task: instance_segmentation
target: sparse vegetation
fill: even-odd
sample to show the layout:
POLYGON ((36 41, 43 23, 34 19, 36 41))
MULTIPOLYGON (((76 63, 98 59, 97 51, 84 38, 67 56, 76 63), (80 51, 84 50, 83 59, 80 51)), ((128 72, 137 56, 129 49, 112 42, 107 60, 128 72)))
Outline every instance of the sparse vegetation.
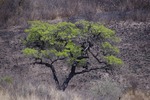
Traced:
POLYGON ((122 90, 120 85, 119 87, 119 84, 111 79, 112 78, 107 77, 107 78, 99 80, 96 80, 95 83, 94 81, 92 85, 93 85, 91 88, 91 92, 94 96, 92 97, 97 98, 99 98, 99 100, 104 100, 102 99, 111 100, 119 100, 119 98, 122 94, 122 90))
POLYGON ((0 100, 150 100, 150 62, 150 33, 150 0, 0 0, 0 77, 0 100), (26 22, 30 21, 30 25, 26 22), (41 20, 39 21, 33 21, 35 20, 41 20), (123 64, 120 68, 119 66, 123 64), (66 91, 59 91, 64 90, 66 91))
POLYGON ((149 100, 150 98, 150 93, 146 92, 148 93, 141 92, 143 91, 135 90, 134 93, 131 89, 130 91, 128 91, 124 94, 120 100, 149 100))
MULTIPOLYGON (((59 91, 52 87, 48 87, 42 86, 37 88, 36 86, 36 89, 33 85, 30 90, 32 93, 30 94, 31 93, 23 94, 19 94, 13 93, 13 95, 8 92, 9 91, 1 90, 0 88, 0 100, 84 100, 82 96, 77 93, 73 91, 67 91, 65 92, 59 91), (38 88, 39 90, 41 89, 43 90, 38 92, 42 92, 40 93, 45 92, 46 92, 45 96, 41 97, 39 97, 41 96, 37 94, 38 88)), ((27 86, 26 88, 28 88, 27 86)), ((87 98, 86 100, 88 100, 87 98)))
POLYGON ((11 77, 7 76, 0 78, 0 83, 3 82, 5 82, 10 84, 14 81, 13 80, 11 77))
POLYGON ((1 12, 0 18, 0 22, 1 20, 0 26, 4 26, 7 22, 7 26, 19 24, 27 25, 25 23, 29 20, 52 20, 58 18, 69 18, 75 16, 85 16, 83 17, 89 20, 95 20, 95 14, 99 13, 100 12, 112 12, 111 14, 113 14, 113 12, 118 12, 118 13, 123 12, 121 15, 126 18, 129 17, 134 20, 147 20, 148 15, 149 16, 148 12, 146 15, 145 12, 139 12, 145 10, 149 10, 150 2, 149 0, 104 0, 76 0, 76 2, 73 1, 75 0, 35 0, 37 1, 31 0, 10 0, 12 1, 6 0, 0 0, 0 7, 1 5, 0 14, 1 12), (127 15, 132 11, 136 14, 131 13, 131 15, 127 15), (141 13, 145 13, 143 14, 141 16, 141 13))

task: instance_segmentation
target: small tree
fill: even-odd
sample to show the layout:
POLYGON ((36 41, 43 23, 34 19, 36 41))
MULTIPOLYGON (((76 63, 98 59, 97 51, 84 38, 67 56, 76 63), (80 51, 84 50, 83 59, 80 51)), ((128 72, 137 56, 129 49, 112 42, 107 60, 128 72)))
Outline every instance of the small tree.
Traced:
POLYGON ((124 62, 120 59, 115 56, 120 52, 118 48, 113 45, 120 40, 119 39, 119 38, 115 36, 115 32, 114 31, 109 29, 102 25, 97 23, 85 21, 82 20, 75 23, 65 22, 63 22, 55 24, 50 24, 45 22, 35 21, 31 22, 31 26, 30 28, 25 30, 25 32, 29 33, 24 42, 24 43, 26 47, 23 51, 24 54, 32 57, 36 59, 34 63, 39 64, 45 65, 45 66, 50 68, 53 74, 53 77, 55 81, 56 85, 58 89, 65 90, 67 87, 70 80, 76 75, 80 74, 94 70, 101 69, 106 69, 106 70, 110 69, 112 65, 120 65, 124 62), (68 76, 64 81, 61 85, 57 77, 56 69, 54 65, 54 63, 58 62, 58 60, 62 60, 68 63, 68 66, 72 67, 71 68, 71 70, 68 76), (92 56, 99 64, 99 66, 97 67, 90 66, 90 60, 92 56), (77 66, 82 67, 82 70, 78 72, 75 70, 79 67, 77 66))

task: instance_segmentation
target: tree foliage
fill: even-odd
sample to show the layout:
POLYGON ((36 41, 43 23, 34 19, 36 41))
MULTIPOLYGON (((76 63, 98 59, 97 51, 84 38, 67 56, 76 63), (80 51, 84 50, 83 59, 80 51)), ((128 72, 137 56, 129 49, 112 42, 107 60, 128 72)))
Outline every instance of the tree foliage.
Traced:
POLYGON ((90 64, 89 60, 91 56, 89 55, 91 55, 101 64, 103 63, 106 67, 113 65, 120 65, 123 63, 121 59, 116 56, 119 52, 119 50, 115 45, 120 39, 115 35, 115 31, 105 27, 105 26, 98 23, 96 23, 82 20, 75 23, 66 22, 62 22, 55 24, 50 24, 46 22, 36 21, 30 22, 31 26, 27 29, 24 32, 29 33, 24 42, 24 43, 26 47, 23 51, 23 53, 36 59, 40 59, 41 61, 36 63, 41 64, 45 64, 48 68, 49 66, 53 72, 53 69, 54 69, 54 73, 53 73, 54 77, 56 75, 55 71, 55 67, 52 65, 59 60, 63 60, 67 62, 69 67, 70 65, 71 67, 71 71, 70 73, 64 82, 62 86, 59 83, 59 81, 56 76, 56 81, 58 86, 64 90, 67 86, 70 80, 74 75, 79 74, 93 70, 94 69, 87 69, 90 64), (78 66, 82 67, 86 66, 86 69, 84 69, 80 72, 76 72, 76 67, 78 66))

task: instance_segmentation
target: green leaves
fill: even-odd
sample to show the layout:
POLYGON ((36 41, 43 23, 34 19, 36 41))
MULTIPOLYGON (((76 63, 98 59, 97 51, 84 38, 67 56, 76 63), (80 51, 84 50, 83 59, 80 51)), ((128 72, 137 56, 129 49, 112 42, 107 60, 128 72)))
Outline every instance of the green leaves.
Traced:
POLYGON ((102 25, 100 27, 101 32, 100 30, 101 34, 101 35, 103 38, 110 39, 115 35, 115 32, 113 30, 109 29, 102 25))
POLYGON ((112 55, 110 56, 106 56, 104 57, 108 64, 109 63, 111 65, 122 65, 123 63, 124 62, 120 59, 112 55))
POLYGON ((35 49, 29 48, 25 48, 23 51, 24 54, 28 56, 31 56, 38 57, 38 51, 35 49))
POLYGON ((102 47, 104 50, 106 52, 110 54, 118 54, 120 52, 118 48, 112 45, 108 42, 104 42, 103 44, 102 42, 102 47))

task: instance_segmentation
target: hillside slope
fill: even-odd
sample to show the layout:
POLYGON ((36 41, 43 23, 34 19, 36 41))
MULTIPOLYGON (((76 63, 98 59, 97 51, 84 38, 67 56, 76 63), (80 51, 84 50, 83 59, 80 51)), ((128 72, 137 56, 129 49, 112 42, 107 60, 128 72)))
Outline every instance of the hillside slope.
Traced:
MULTIPOLYGON (((0 60, 0 89, 1 91, 1 87, 9 91, 13 96, 13 93, 24 95, 27 93, 32 93, 30 89, 30 84, 33 85, 33 90, 42 85, 46 87, 56 84, 52 78, 52 74, 50 69, 44 66, 37 65, 33 64, 33 59, 31 58, 25 57, 22 53, 23 46, 22 41, 27 35, 23 30, 28 26, 27 23, 28 20, 42 20, 54 23, 61 21, 69 21, 74 22, 81 19, 104 23, 108 27, 115 30, 118 36, 121 37, 122 42, 118 45, 121 50, 120 57, 124 60, 124 65, 119 68, 115 68, 111 74, 101 70, 99 71, 94 71, 77 76, 70 81, 67 91, 74 91, 83 96, 87 99, 92 100, 95 98, 95 100, 99 100, 99 98, 106 100, 115 100, 120 96, 122 92, 129 90, 139 90, 143 91, 150 92, 150 27, 150 0, 76 0, 76 2, 73 0, 9 0, 0 0, 0 60), (104 98, 99 95, 99 91, 99 89, 97 93, 91 90, 93 87, 97 89, 102 84, 102 91, 100 94, 105 94, 104 98), (1 78, 5 78, 8 82, 10 77, 12 81, 11 85, 4 81, 1 81, 1 78), (108 79, 111 80, 104 81, 108 79)), ((58 64, 57 63, 59 79, 62 80, 65 78, 69 68, 66 68, 65 64, 62 63, 58 64)), ((50 95, 42 91, 45 91, 38 88, 37 94, 43 98, 47 94, 49 99, 50 95)), ((47 87, 46 91, 49 89, 47 87)))
MULTIPOLYGON (((121 89, 124 90, 135 87, 135 89, 139 89, 145 91, 149 91, 150 87, 150 74, 149 76, 150 68, 150 43, 150 23, 145 22, 141 22, 121 21, 123 22, 113 23, 109 24, 108 27, 109 27, 116 30, 117 34, 117 35, 121 37, 122 41, 119 45, 119 47, 121 50, 121 57, 124 61, 125 62, 124 66, 120 68, 116 68, 113 75, 107 75, 110 77, 120 84, 122 86, 121 89)), ((27 35, 23 32, 23 28, 17 27, 13 27, 13 28, 0 31, 0 75, 1 77, 10 76, 13 80, 13 88, 12 92, 13 91, 19 92, 21 88, 20 86, 25 86, 30 83, 35 85, 33 86, 38 86, 42 84, 53 85, 54 83, 51 72, 47 67, 32 64, 32 59, 27 58, 22 54, 22 50, 23 46, 21 40, 27 35)), ((77 76, 69 83, 68 90, 73 89, 76 91, 88 91, 88 90, 91 86, 91 82, 95 81, 96 80, 101 80, 101 78, 105 76, 106 73, 102 71, 92 71, 92 72, 77 76)), ((59 69, 60 70, 57 70, 59 76, 59 80, 65 78, 66 73, 69 68, 68 69, 64 69, 63 65, 58 65, 59 69)), ((0 84, 5 88, 11 89, 6 85, 7 84, 0 84)), ((90 92, 84 92, 87 94, 90 92)))
POLYGON ((89 20, 97 20, 97 16, 95 19, 95 14, 103 12, 113 12, 115 13, 111 13, 114 17, 117 12, 120 16, 124 16, 124 19, 129 18, 136 20, 144 21, 150 18, 149 9, 150 11, 150 1, 148 0, 91 0, 76 0, 76 2, 73 1, 75 0, 10 0, 0 0, 0 14, 1 12, 0 19, 0 27, 4 27, 18 24, 25 25, 28 20, 40 20, 38 19, 45 20, 51 20, 59 18, 67 18, 75 16, 81 16, 88 19, 89 20), (128 16, 128 13, 131 13, 133 12, 135 13, 131 15, 133 16, 128 16), (143 11, 147 11, 148 13, 142 13, 143 11))

